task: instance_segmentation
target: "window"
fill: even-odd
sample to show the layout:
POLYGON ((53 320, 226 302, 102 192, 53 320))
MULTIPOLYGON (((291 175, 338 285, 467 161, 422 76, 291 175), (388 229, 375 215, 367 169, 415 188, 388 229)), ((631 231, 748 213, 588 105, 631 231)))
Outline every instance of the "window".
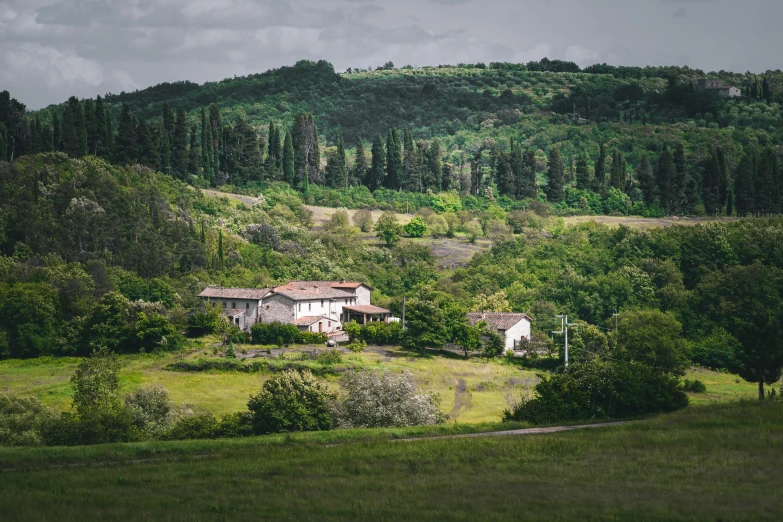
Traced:
POLYGON ((301 303, 298 305, 298 309, 300 312, 302 308, 301 303))
POLYGON ((349 300, 349 299, 346 298, 345 300, 345 304, 348 304, 349 300))
POLYGON ((232 309, 237 309, 236 302, 232 302, 232 309))
POLYGON ((311 311, 312 309, 312 303, 308 303, 308 311, 311 311))
POLYGON ((249 310, 249 303, 246 303, 246 310, 249 310))
POLYGON ((324 305, 324 301, 322 298, 321 303, 321 304, 322 309, 324 305))
POLYGON ((223 302, 223 304, 224 308, 228 308, 228 304, 227 302, 223 302))
POLYGON ((270 309, 270 305, 267 304, 266 306, 266 310, 269 310, 270 309))

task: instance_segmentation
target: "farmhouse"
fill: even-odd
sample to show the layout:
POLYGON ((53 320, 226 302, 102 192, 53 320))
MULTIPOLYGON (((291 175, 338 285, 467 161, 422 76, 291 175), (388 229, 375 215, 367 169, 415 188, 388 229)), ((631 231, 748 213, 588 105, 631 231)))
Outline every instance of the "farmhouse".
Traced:
POLYGON ((712 92, 723 98, 737 97, 741 96, 741 92, 739 88, 725 85, 722 80, 708 79, 699 79, 697 85, 697 90, 712 92))
POLYGON ((522 340, 530 339, 532 321, 531 317, 523 313, 505 313, 476 312, 466 314, 469 324, 474 325, 482 321, 484 321, 498 332, 504 340, 504 351, 513 350, 517 350, 522 340))
POLYGON ((379 321, 388 321, 392 314, 389 310, 371 305, 371 287, 361 282, 343 281, 293 281, 281 286, 271 288, 255 289, 208 287, 198 296, 224 308, 226 314, 234 324, 244 330, 251 328, 256 322, 268 323, 277 322, 296 325, 300 330, 315 332, 330 333, 341 331, 343 323, 355 320, 362 324, 379 321))

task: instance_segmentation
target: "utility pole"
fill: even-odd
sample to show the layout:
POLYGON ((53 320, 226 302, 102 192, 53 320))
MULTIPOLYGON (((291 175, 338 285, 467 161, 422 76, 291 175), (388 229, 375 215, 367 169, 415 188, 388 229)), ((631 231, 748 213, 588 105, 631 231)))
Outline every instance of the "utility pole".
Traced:
POLYGON ((569 354, 568 347, 569 349, 568 338, 568 327, 574 327, 577 325, 568 322, 568 315, 566 314, 554 316, 561 320, 561 329, 558 331, 552 331, 552 334, 564 335, 564 343, 565 349, 564 353, 565 363, 565 368, 568 369, 569 359, 569 354))
POLYGON ((619 315, 616 309, 615 311, 613 314, 613 315, 615 319, 615 334, 617 334, 618 328, 618 319, 619 315))

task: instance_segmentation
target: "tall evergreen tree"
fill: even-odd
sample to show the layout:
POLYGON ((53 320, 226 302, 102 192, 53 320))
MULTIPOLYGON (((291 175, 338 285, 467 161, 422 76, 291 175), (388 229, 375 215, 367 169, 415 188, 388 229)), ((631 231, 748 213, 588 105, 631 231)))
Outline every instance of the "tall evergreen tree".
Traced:
POLYGON ((339 171, 338 187, 347 189, 348 183, 348 174, 345 145, 342 136, 338 133, 337 142, 337 148, 336 152, 338 161, 339 171))
POLYGON ((165 131, 168 136, 168 140, 171 146, 174 142, 175 124, 175 115, 168 102, 164 102, 163 107, 163 123, 165 131))
POLYGON ((55 151, 62 151, 62 133, 61 129, 60 120, 56 111, 52 114, 53 138, 53 145, 55 151))
POLYGON ((777 173, 776 171, 777 163, 774 151, 771 149, 766 149, 761 155, 759 159, 756 180, 756 211, 760 214, 767 214, 777 211, 777 204, 775 192, 775 182, 777 178, 777 173))
POLYGON ((390 129, 387 134, 386 151, 386 175, 384 179, 384 187, 394 190, 399 190, 402 186, 402 182, 404 174, 404 170, 401 147, 403 147, 397 129, 390 129))
POLYGON ((8 134, 7 129, 4 122, 0 122, 0 161, 8 161, 8 134))
POLYGON ((137 157, 137 134, 132 113, 129 105, 125 103, 122 106, 122 111, 115 144, 114 161, 120 164, 128 165, 134 163, 137 157))
POLYGON ((537 179, 537 165, 534 150, 529 149, 524 152, 523 159, 523 178, 524 182, 521 184, 522 188, 520 194, 521 198, 535 198, 538 196, 537 179))
POLYGON ((291 132, 286 132, 284 142, 282 160, 281 160, 283 176, 284 181, 293 186, 295 182, 295 154, 291 132))
POLYGON ((717 182, 717 198, 718 210, 720 213, 727 203, 729 188, 731 183, 730 170, 728 163, 728 159, 723 149, 720 146, 717 150, 717 157, 719 164, 719 174, 717 182))
POLYGON ((190 129, 190 136, 188 154, 188 161, 187 168, 188 174, 199 176, 202 176, 201 167, 201 154, 197 137, 197 125, 193 124, 190 129))
POLYGON ((637 174, 637 178, 639 183, 639 187, 642 193, 645 204, 649 206, 653 204, 655 199, 655 178, 647 155, 645 152, 641 158, 639 168, 637 174))
POLYGON ((223 140, 221 134, 221 122, 220 111, 216 104, 212 103, 209 108, 209 126, 212 132, 212 147, 214 164, 212 169, 213 177, 213 182, 219 177, 224 147, 223 140))
POLYGON ((591 189, 591 181, 586 152, 579 154, 576 160, 575 171, 576 187, 585 191, 591 189))
POLYGON ((161 121, 159 125, 160 146, 161 166, 161 170, 167 174, 171 174, 171 148, 168 133, 165 128, 165 124, 161 121))
POLYGON ((738 216, 744 217, 755 212, 756 166, 756 153, 755 148, 749 147, 745 152, 736 170, 734 186, 736 212, 738 216))
POLYGON ((91 153, 95 154, 96 156, 104 158, 106 157, 106 145, 107 141, 106 137, 107 133, 106 116, 106 110, 102 96, 97 96, 94 109, 92 148, 91 153))
POLYGON ((79 139, 74 118, 74 111, 72 107, 73 99, 78 104, 78 100, 74 97, 72 97, 63 108, 62 121, 62 132, 63 152, 74 158, 79 156, 79 139))
POLYGON ((717 214, 719 210, 718 193, 718 187, 720 172, 720 160, 719 162, 717 151, 714 151, 705 162, 703 170, 702 181, 702 199, 706 212, 711 215, 717 214))
POLYGON ((365 184, 368 170, 368 165, 363 141, 361 138, 357 138, 355 158, 353 168, 351 172, 352 183, 357 184, 365 184))
POLYGON ((420 171, 417 159, 417 149, 410 130, 406 129, 403 135, 403 185, 406 190, 421 191, 420 171))
POLYGON ((138 120, 136 127, 137 133, 136 137, 138 162, 152 169, 156 170, 160 170, 160 154, 158 141, 156 138, 157 131, 152 128, 148 123, 143 120, 138 120))
POLYGON ((599 142, 599 155, 595 165, 595 169, 592 186, 592 190, 597 193, 601 193, 604 189, 606 182, 605 178, 606 174, 606 154, 604 142, 599 142))
POLYGON ((668 147, 664 145, 663 149, 659 157, 657 174, 655 178, 657 194, 661 205, 666 212, 672 212, 676 198, 673 183, 675 176, 675 170, 673 156, 668 147))
POLYGON ((74 115, 74 124, 77 134, 78 144, 77 155, 74 157, 81 157, 86 156, 88 152, 87 135, 84 112, 82 105, 76 97, 70 97, 69 106, 72 110, 74 115))
POLYGON ((564 183, 565 167, 560 155, 558 147, 553 147, 550 153, 549 159, 547 192, 547 197, 549 201, 557 203, 562 202, 564 198, 564 183))
POLYGON ((516 191, 514 175, 511 164, 511 154, 506 154, 503 150, 498 150, 495 160, 496 166, 496 177, 499 193, 503 195, 514 196, 516 191))
POLYGON ((106 113, 106 139, 105 156, 107 159, 114 160, 115 140, 115 135, 113 121, 110 113, 107 108, 106 113))
POLYGON ((426 188, 430 188, 436 192, 443 190, 443 166, 442 162, 440 141, 436 138, 431 141, 427 156, 427 164, 429 172, 430 173, 428 178, 431 180, 431 184, 426 188))
POLYGON ((184 179, 188 170, 189 157, 188 154, 188 132, 185 111, 180 107, 176 112, 176 117, 174 125, 174 140, 171 145, 171 157, 172 169, 180 179, 184 179))
POLYGON ((205 108, 202 107, 201 112, 200 156, 200 167, 204 178, 210 182, 212 179, 212 169, 213 163, 211 159, 210 149, 211 139, 211 132, 208 125, 205 108))
POLYGON ((627 173, 627 165, 624 156, 620 150, 616 149, 613 155, 613 159, 610 180, 611 187, 620 190, 624 189, 627 173))
POLYGON ((91 99, 86 99, 82 105, 85 123, 86 139, 86 146, 87 154, 96 155, 96 145, 98 140, 98 136, 96 130, 95 111, 95 107, 91 99))
POLYGON ((386 153, 383 139, 380 134, 376 133, 374 137, 371 152, 372 157, 370 170, 367 177, 366 184, 371 191, 375 191, 383 185, 386 168, 386 153))

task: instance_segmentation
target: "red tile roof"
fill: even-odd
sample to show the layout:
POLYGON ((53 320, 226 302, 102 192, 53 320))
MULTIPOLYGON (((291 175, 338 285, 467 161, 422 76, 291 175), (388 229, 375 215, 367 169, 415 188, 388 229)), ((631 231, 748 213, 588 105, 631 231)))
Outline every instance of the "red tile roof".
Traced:
POLYGON ((337 299, 355 297, 355 289, 365 284, 358 282, 326 281, 293 281, 286 284, 274 288, 272 292, 297 300, 328 299, 337 299))
POLYGON ((364 314, 389 314, 392 312, 390 310, 379 307, 372 305, 358 305, 356 306, 343 306, 343 310, 364 314))
POLYGON ((309 326, 322 320, 332 321, 339 322, 334 319, 332 319, 322 316, 303 316, 291 322, 290 324, 298 326, 309 326))

